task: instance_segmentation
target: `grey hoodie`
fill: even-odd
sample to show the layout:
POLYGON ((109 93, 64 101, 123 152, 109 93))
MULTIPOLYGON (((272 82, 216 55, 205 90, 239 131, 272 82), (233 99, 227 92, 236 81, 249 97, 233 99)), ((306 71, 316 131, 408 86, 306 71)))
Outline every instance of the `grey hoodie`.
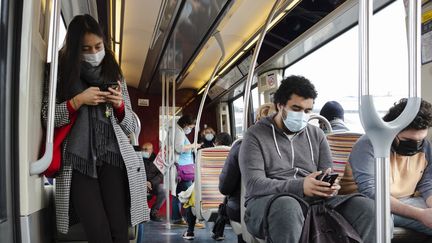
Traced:
POLYGON ((242 142, 239 157, 239 161, 243 182, 246 188, 246 203, 253 198, 285 192, 295 194, 304 198, 303 189, 303 185, 304 177, 313 172, 320 170, 324 171, 328 168, 332 168, 332 159, 329 146, 323 131, 319 128, 313 125, 309 125, 291 138, 282 130, 277 127, 273 120, 273 116, 262 119, 256 124, 249 128, 242 142))

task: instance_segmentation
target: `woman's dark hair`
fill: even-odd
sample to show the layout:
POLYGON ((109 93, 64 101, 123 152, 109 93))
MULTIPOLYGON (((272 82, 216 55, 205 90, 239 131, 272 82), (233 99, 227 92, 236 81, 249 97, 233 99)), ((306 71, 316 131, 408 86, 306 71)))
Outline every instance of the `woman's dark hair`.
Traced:
MULTIPOLYGON (((422 99, 419 111, 413 121, 406 127, 403 130, 413 129, 418 130, 426 129, 430 127, 432 127, 432 105, 428 102, 422 99)), ((403 111, 405 109, 408 99, 404 98, 395 103, 394 103, 393 107, 390 108, 388 112, 383 118, 383 120, 387 122, 395 120, 403 111)))
POLYGON ((292 93, 302 97, 307 99, 310 98, 315 99, 317 96, 317 92, 313 84, 307 79, 301 76, 292 75, 283 80, 280 86, 274 95, 274 100, 275 108, 278 109, 277 104, 286 105, 287 101, 291 99, 292 93))
MULTIPOLYGON (((103 39, 105 52, 105 56, 102 62, 101 78, 104 83, 121 79, 122 73, 112 51, 110 50, 101 28, 94 18, 91 16, 86 14, 84 15, 78 15, 73 18, 68 27, 65 39, 65 44, 61 49, 59 53, 59 97, 62 101, 72 98, 67 96, 67 92, 71 84, 80 78, 81 53, 85 34, 94 34, 103 39)), ((75 94, 69 94, 69 96, 73 96, 75 94)))
POLYGON ((194 125, 196 121, 196 120, 189 115, 190 114, 186 114, 182 116, 177 122, 178 125, 182 128, 183 128, 189 125, 194 125))
POLYGON ((215 139, 215 143, 218 145, 220 145, 231 146, 232 142, 232 138, 229 133, 223 132, 218 134, 217 134, 215 139))

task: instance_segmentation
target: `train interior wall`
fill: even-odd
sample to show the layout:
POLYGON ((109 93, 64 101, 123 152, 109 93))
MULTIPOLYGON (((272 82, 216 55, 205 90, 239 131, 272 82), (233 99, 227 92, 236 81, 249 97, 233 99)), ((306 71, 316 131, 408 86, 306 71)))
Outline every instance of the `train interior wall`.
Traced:
MULTIPOLYGON (((139 137, 139 144, 141 145, 146 142, 150 142, 153 144, 156 154, 159 150, 159 116, 158 116, 162 98, 160 95, 151 95, 145 94, 138 89, 129 86, 128 89, 133 109, 140 119, 141 125, 141 131, 139 137), (149 106, 138 106, 138 99, 149 99, 149 106)), ((211 127, 216 130, 217 126, 216 115, 216 106, 212 106, 210 107, 205 107, 201 119, 201 128, 203 128, 204 124, 211 127)), ((202 96, 197 96, 192 102, 182 109, 182 114, 189 114, 196 118, 197 115, 202 96)), ((193 132, 188 136, 191 142, 193 139, 193 132)))

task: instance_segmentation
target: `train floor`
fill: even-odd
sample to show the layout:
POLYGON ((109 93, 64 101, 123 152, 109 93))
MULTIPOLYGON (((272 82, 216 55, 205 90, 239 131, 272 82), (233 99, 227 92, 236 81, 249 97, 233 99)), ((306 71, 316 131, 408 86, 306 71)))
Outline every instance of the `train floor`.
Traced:
MULTIPOLYGON (((165 223, 160 223, 151 221, 144 224, 144 236, 142 241, 136 243, 168 243, 191 242, 217 242, 211 238, 212 234, 213 222, 206 223, 204 228, 195 228, 195 240, 186 240, 182 238, 182 234, 186 231, 187 227, 185 226, 172 226, 171 229, 166 229, 165 223)), ((224 231, 225 239, 218 242, 237 242, 237 237, 230 226, 231 225, 226 225, 224 231)))

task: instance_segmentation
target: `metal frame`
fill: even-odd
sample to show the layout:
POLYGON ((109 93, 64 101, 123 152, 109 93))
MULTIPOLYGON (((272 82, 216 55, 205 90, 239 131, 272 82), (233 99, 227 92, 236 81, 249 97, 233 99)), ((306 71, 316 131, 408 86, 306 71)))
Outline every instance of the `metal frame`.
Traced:
POLYGON ((50 66, 49 89, 48 116, 46 135, 46 139, 45 150, 44 154, 41 159, 31 163, 30 168, 30 175, 37 175, 43 173, 50 165, 52 160, 53 152, 54 128, 54 122, 56 99, 57 80, 58 68, 58 41, 60 21, 61 4, 61 0, 53 0, 53 19, 54 17, 53 26, 52 38, 53 42, 52 45, 51 58, 52 62, 50 66))
POLYGON ((419 62, 420 64, 420 23, 421 7, 418 1, 409 1, 408 35, 409 49, 409 97, 407 105, 399 117, 390 122, 384 122, 377 113, 374 104, 372 95, 369 94, 369 42, 370 20, 372 16, 372 0, 361 0, 359 3, 359 61, 360 65, 359 80, 359 102, 360 118, 366 134, 370 139, 374 149, 375 165, 375 205, 376 243, 391 243, 391 234, 390 197, 389 170, 390 172, 390 152, 391 144, 397 134, 408 125, 410 124, 417 114, 421 103, 420 92, 420 86, 417 82, 421 76, 419 62))
POLYGON ((252 57, 251 63, 249 67, 248 75, 246 81, 244 92, 244 114, 245 112, 243 123, 243 135, 245 134, 248 126, 248 116, 247 114, 249 110, 249 102, 253 77, 255 73, 255 69, 256 61, 264 39, 268 27, 275 14, 277 7, 281 1, 282 0, 276 0, 266 20, 264 27, 262 29, 252 57))
MULTIPOLYGON (((222 62, 225 57, 225 50, 222 39, 220 34, 221 33, 217 31, 214 36, 221 50, 221 55, 212 73, 209 81, 207 82, 205 90, 202 96, 201 102, 199 107, 194 134, 194 144, 196 144, 198 140, 198 136, 200 125, 202 113, 209 89, 215 79, 214 78, 221 65, 222 62)), ((201 185, 200 161, 198 157, 198 150, 197 146, 194 147, 195 159, 195 200, 195 206, 196 216, 201 219, 205 218, 203 217, 201 210, 201 187, 196 184, 201 185)))

